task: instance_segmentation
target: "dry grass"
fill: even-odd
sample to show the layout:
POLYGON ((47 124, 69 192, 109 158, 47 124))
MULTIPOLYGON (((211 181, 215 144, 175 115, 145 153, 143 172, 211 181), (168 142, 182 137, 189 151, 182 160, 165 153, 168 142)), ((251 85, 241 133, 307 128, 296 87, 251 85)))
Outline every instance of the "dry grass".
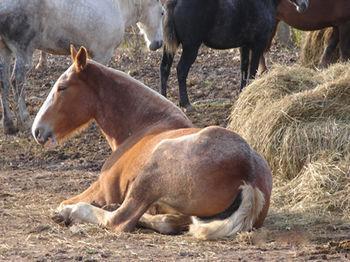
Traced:
POLYGON ((300 173, 288 183, 283 185, 283 181, 280 181, 280 186, 275 188, 275 192, 274 205, 281 207, 281 209, 287 211, 291 209, 297 212, 306 210, 323 215, 331 215, 332 212, 342 212, 345 219, 350 220, 350 200, 349 196, 350 190, 350 171, 349 167, 350 159, 350 154, 342 158, 338 156, 329 157, 332 152, 327 152, 325 157, 309 163, 305 165, 300 173), (289 206, 285 206, 285 202, 289 202, 289 206))
MULTIPOLYGON (((319 67, 321 60, 322 56, 331 36, 332 28, 327 28, 322 30, 305 33, 303 39, 302 37, 301 46, 300 61, 303 66, 310 67, 319 67)), ((332 55, 330 63, 335 63, 339 58, 339 50, 338 47, 332 55)))
POLYGON ((336 64, 328 69, 320 72, 315 71, 298 66, 294 66, 289 68, 277 66, 271 72, 247 87, 235 104, 232 112, 229 127, 240 134, 259 152, 267 159, 273 171, 275 179, 274 203, 277 208, 298 211, 306 210, 318 214, 322 214, 335 211, 341 213, 345 218, 350 218, 350 202, 347 197, 350 193, 350 77, 349 64, 336 64))

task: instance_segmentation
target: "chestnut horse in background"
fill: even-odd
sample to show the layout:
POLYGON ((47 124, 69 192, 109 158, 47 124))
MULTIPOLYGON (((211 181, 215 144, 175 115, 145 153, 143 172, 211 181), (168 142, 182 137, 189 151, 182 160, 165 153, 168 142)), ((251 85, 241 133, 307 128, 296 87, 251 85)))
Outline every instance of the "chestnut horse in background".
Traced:
MULTIPOLYGON (((330 58, 339 43, 340 52, 340 56, 343 61, 349 59, 350 59, 350 24, 345 22, 350 21, 350 0, 309 0, 309 7, 305 12, 301 13, 297 12, 294 6, 287 0, 281 0, 278 5, 277 10, 276 22, 274 31, 275 33, 279 21, 283 21, 294 28, 305 31, 311 31, 323 29, 327 27, 333 27, 332 35, 327 47, 324 51, 321 60, 321 66, 327 66, 330 62, 330 58)), ((267 68, 264 56, 262 56, 260 60, 260 72, 266 71, 267 68)), ((270 45, 275 34, 274 33, 271 38, 270 45)))
POLYGON ((61 203, 57 211, 60 218, 67 222, 86 222, 98 224, 117 232, 133 230, 137 224, 166 234, 179 233, 190 225, 190 233, 199 239, 211 239, 231 236, 237 232, 249 230, 262 226, 268 211, 272 186, 272 176, 266 161, 259 155, 236 133, 220 127, 195 128, 180 109, 159 94, 124 73, 87 59, 88 55, 84 47, 77 52, 72 48, 73 65, 58 79, 36 117, 31 131, 36 141, 42 145, 59 143, 94 120, 102 131, 111 147, 113 152, 102 168, 102 172, 97 181, 81 194, 61 203), (119 208, 113 211, 104 210, 102 206, 120 204, 119 208), (153 214, 146 213, 150 208, 154 210, 153 214))

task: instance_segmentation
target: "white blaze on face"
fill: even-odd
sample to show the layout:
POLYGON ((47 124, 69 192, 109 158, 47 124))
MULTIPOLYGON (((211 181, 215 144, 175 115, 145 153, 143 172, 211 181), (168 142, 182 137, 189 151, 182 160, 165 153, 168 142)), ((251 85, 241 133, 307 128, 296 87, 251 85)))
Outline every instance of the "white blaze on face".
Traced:
POLYGON ((151 45, 162 44, 163 38, 162 20, 163 18, 164 10, 160 2, 155 0, 147 0, 149 1, 144 1, 141 10, 141 16, 140 21, 137 25, 144 36, 146 42, 148 47, 151 47, 151 45))
POLYGON ((65 73, 61 75, 61 76, 56 82, 49 93, 49 94, 45 101, 41 107, 34 120, 31 131, 33 136, 36 141, 37 142, 38 142, 36 137, 35 134, 35 129, 36 131, 39 127, 43 127, 47 128, 47 124, 42 122, 42 118, 45 113, 50 107, 52 104, 54 100, 54 94, 56 93, 58 86, 58 82, 64 77, 66 77, 69 72, 71 68, 68 68, 65 73))

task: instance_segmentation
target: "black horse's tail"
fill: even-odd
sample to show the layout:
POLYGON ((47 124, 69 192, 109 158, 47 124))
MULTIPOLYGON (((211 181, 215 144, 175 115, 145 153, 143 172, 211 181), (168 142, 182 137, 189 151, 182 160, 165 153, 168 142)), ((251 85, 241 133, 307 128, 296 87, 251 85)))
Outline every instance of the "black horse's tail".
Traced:
POLYGON ((175 54, 176 51, 179 45, 179 43, 176 32, 175 27, 174 16, 174 12, 177 2, 177 0, 169 0, 171 1, 167 1, 165 8, 166 8, 166 15, 164 21, 163 27, 164 33, 164 40, 165 48, 168 53, 175 54))

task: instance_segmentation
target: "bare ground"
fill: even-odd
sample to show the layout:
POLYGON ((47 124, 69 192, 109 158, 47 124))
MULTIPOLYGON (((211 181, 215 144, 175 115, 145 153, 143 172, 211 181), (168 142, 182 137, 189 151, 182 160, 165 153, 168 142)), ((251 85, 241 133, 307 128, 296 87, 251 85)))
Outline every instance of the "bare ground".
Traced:
MULTIPOLYGON (((0 142, 0 260, 9 261, 36 260, 40 261, 55 260, 99 261, 104 260, 153 260, 157 261, 194 260, 248 261, 255 260, 277 261, 302 260, 326 260, 343 261, 350 260, 350 223, 333 217, 311 217, 307 214, 281 213, 277 207, 272 207, 264 228, 250 233, 240 234, 235 238, 217 241, 198 241, 187 235, 173 236, 166 236, 145 230, 138 230, 133 233, 114 234, 96 226, 86 225, 75 225, 69 228, 57 224, 51 220, 51 214, 61 201, 84 190, 98 177, 98 171, 109 154, 110 150, 96 126, 93 126, 57 149, 48 150, 36 145, 28 133, 5 137, 1 131, 0 142)), ((214 51, 203 48, 188 78, 190 98, 194 103, 197 110, 188 115, 197 126, 217 125, 226 126, 231 106, 238 94, 237 89, 239 85, 239 57, 237 51, 214 51)), ((159 84, 158 69, 161 53, 149 53, 131 48, 124 48, 119 51, 111 66, 126 72, 157 90, 159 84)), ((49 56, 49 68, 29 74, 27 85, 27 99, 30 112, 34 116, 47 95, 54 82, 70 63, 69 58, 49 56)), ((296 61, 296 50, 287 50, 279 46, 274 46, 270 58, 274 62, 289 64, 296 61)), ((177 84, 174 65, 170 83, 170 99, 177 103, 177 84)))

